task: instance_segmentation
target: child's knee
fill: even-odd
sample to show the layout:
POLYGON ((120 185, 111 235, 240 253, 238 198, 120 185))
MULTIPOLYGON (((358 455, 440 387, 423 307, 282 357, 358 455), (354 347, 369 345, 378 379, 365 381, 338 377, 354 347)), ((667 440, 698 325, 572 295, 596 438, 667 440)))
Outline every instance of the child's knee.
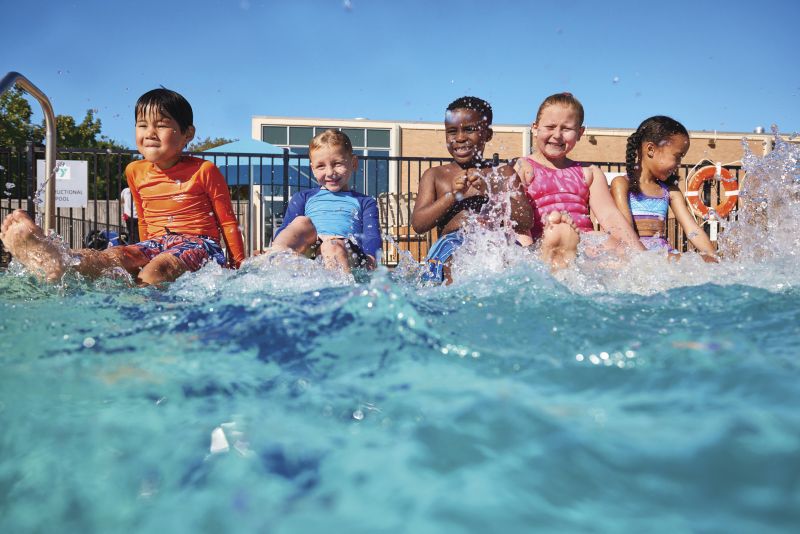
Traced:
POLYGON ((139 280, 144 283, 149 284, 158 284, 164 282, 170 282, 176 279, 188 269, 184 262, 174 255, 166 253, 162 253, 154 258, 142 268, 139 274, 139 280))
POLYGON ((316 232, 315 228, 311 219, 307 216, 298 216, 291 222, 289 226, 297 230, 302 231, 307 231, 312 230, 316 232))

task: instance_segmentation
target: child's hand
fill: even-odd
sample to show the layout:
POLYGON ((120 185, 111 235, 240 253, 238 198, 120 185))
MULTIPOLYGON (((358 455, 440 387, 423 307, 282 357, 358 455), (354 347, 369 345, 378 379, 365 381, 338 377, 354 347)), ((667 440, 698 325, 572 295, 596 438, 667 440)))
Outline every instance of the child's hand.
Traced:
POLYGON ((480 194, 484 194, 487 190, 487 186, 484 175, 476 170, 472 170, 472 172, 466 171, 469 173, 466 177, 467 182, 469 186, 473 188, 480 194))
POLYGON ((469 183, 466 174, 454 177, 453 186, 452 192, 457 195, 462 195, 467 191, 469 187, 469 183))

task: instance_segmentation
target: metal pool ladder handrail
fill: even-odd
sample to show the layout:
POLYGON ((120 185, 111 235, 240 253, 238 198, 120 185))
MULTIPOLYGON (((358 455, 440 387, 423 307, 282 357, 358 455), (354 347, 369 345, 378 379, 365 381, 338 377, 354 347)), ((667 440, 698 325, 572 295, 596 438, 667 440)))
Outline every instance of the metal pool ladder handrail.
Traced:
POLYGON ((41 105, 46 124, 45 157, 45 175, 50 178, 46 179, 43 228, 46 234, 55 229, 55 185, 54 172, 56 161, 56 123, 52 106, 47 96, 36 86, 20 73, 12 71, 5 75, 0 82, 0 94, 4 93, 15 84, 36 98, 41 105))

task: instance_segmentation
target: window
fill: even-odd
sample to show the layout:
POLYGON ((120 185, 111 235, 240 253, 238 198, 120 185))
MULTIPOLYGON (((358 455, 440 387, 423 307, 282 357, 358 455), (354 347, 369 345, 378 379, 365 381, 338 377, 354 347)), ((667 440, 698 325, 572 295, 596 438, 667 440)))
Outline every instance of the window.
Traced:
POLYGON ((287 128, 284 126, 262 126, 262 140, 264 141, 278 146, 287 144, 287 128))
POLYGON ((381 159, 369 159, 365 160, 364 168, 366 169, 366 182, 368 194, 375 196, 381 193, 389 192, 389 150, 370 150, 366 152, 368 156, 380 158, 381 159))
MULTIPOLYGON (((350 185, 353 190, 374 196, 389 191, 391 168, 388 159, 391 143, 390 130, 386 129, 327 126, 316 126, 294 125, 289 126, 266 125, 262 127, 262 139, 282 148, 288 148, 292 153, 303 156, 308 156, 308 145, 312 137, 328 129, 337 129, 349 136, 354 149, 354 154, 360 158, 366 156, 375 157, 376 159, 361 159, 357 173, 352 176, 350 185)), ((310 187, 315 183, 306 158, 293 159, 291 165, 296 169, 301 187, 310 187)))
POLYGON ((390 148, 390 130, 383 130, 371 129, 366 131, 369 133, 367 139, 368 143, 367 147, 376 148, 390 148))
POLYGON ((307 147, 313 136, 313 128, 307 127, 289 126, 289 144, 293 146, 297 145, 307 147))
POLYGON ((287 148, 296 153, 301 153, 300 148, 306 148, 313 137, 329 129, 342 130, 350 139, 354 149, 390 149, 390 130, 386 129, 354 128, 345 128, 334 126, 289 126, 263 125, 262 130, 262 139, 278 146, 287 148))
POLYGON ((348 128, 343 128, 342 132, 347 135, 350 139, 353 147, 365 147, 365 132, 363 128, 356 129, 348 128))

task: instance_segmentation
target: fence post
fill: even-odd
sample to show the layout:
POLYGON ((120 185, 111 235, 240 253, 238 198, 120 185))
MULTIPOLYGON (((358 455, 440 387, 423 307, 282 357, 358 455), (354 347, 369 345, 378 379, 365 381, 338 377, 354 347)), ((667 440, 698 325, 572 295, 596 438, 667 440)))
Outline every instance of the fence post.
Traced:
POLYGON ((283 209, 283 213, 285 214, 288 208, 289 194, 289 151, 287 148, 283 148, 283 197, 282 201, 283 209))
POLYGON ((35 212, 33 196, 36 189, 35 176, 35 157, 33 141, 26 141, 26 148, 27 178, 26 182, 27 204, 26 210, 31 218, 35 219, 35 212))

